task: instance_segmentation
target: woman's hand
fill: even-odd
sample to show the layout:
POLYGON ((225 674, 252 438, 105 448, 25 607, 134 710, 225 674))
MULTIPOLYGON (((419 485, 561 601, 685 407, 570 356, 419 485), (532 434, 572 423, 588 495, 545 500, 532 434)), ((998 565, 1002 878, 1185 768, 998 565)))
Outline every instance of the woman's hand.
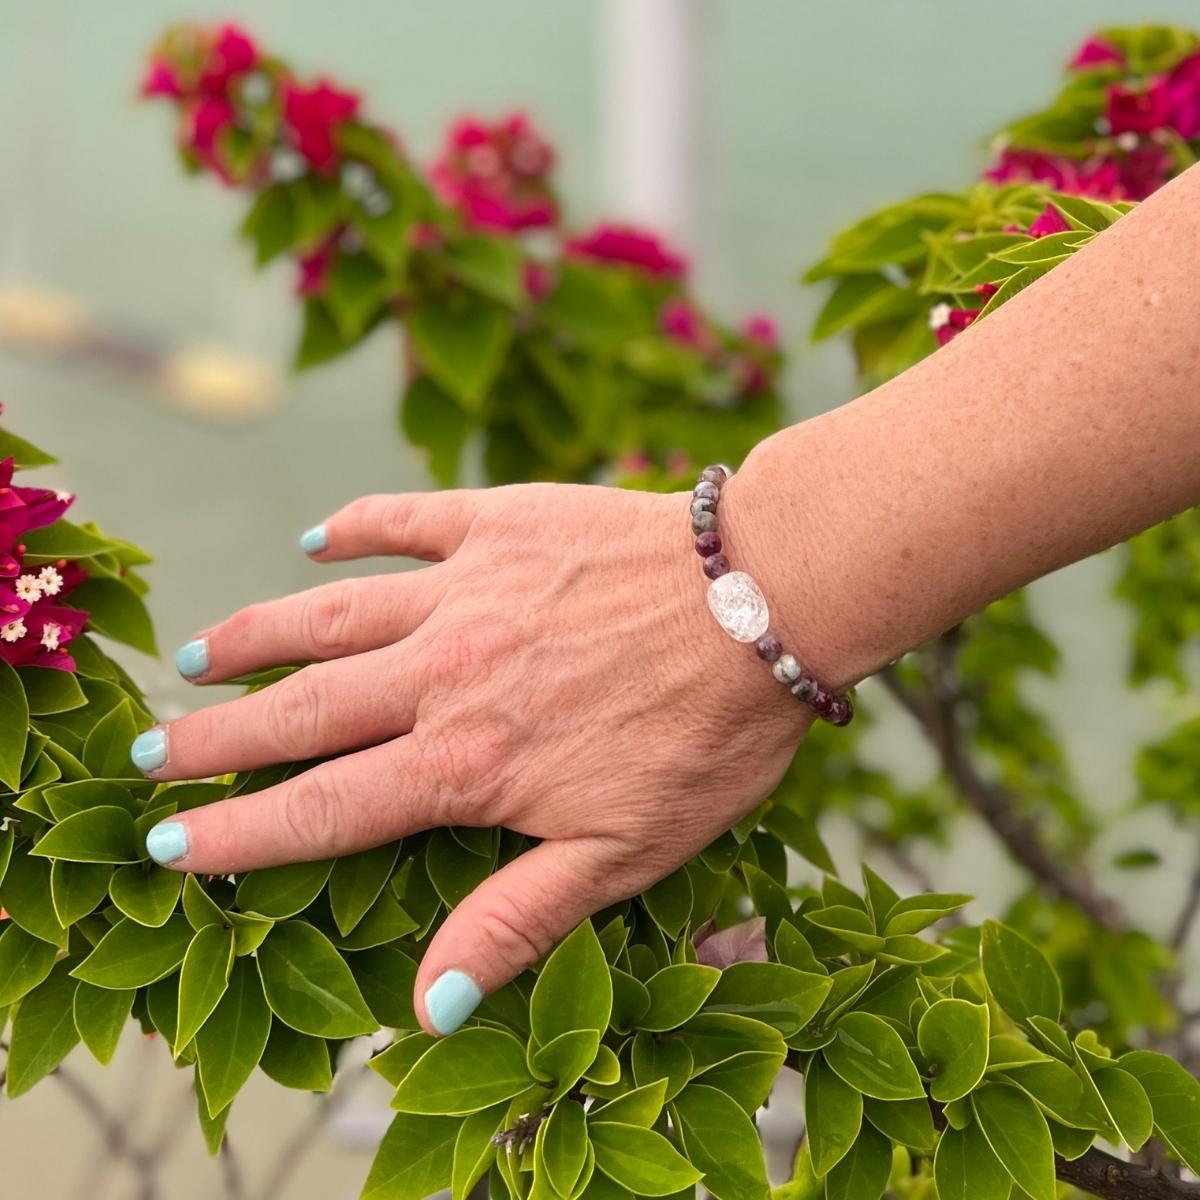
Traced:
MULTIPOLYGON (((417 980, 415 1008, 427 1030, 445 1033, 465 1019, 478 1000, 532 964, 588 914, 648 887, 690 858, 770 793, 809 720, 751 649, 730 641, 707 612, 704 580, 691 545, 687 494, 665 496, 596 487, 534 484, 487 490, 368 497, 353 503, 312 532, 307 544, 319 562, 398 554, 435 562, 425 569, 338 582, 238 612, 181 651, 180 667, 199 683, 214 683, 277 664, 314 663, 265 690, 184 717, 139 737, 133 758, 155 780, 193 779, 291 761, 337 756, 275 787, 183 814, 151 831, 150 852, 173 867, 199 873, 227 873, 346 854, 438 826, 507 826, 541 842, 479 886, 449 917, 425 953, 417 980)), ((727 484, 722 509, 735 508, 736 477, 727 484)))

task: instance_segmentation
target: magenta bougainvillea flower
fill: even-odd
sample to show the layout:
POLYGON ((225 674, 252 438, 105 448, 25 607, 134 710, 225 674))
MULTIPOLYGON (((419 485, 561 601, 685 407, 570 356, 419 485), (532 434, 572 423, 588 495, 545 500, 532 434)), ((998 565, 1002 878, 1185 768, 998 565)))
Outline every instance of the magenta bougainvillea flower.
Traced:
POLYGON ((564 249, 566 256, 577 259, 590 259, 622 264, 637 268, 650 275, 665 280, 681 280, 687 275, 688 262, 653 233, 629 225, 602 223, 587 234, 566 241, 564 249))
POLYGON ((1102 66, 1125 64, 1125 57, 1121 51, 1098 34, 1086 40, 1067 65, 1073 70, 1087 70, 1102 66))
POLYGON ((443 202, 458 210, 472 227, 509 232, 556 225, 559 205, 547 179, 556 159, 552 147, 526 114, 517 112, 491 123, 475 115, 462 118, 450 128, 439 156, 429 172, 435 189, 443 202))
POLYGON ((704 352, 712 351, 715 347, 715 340, 702 317, 693 304, 683 299, 672 299, 663 305, 659 315, 660 328, 667 337, 672 340, 704 352))
POLYGON ((297 257, 296 262, 298 270, 296 285, 296 294, 302 297, 318 295, 324 292, 333 263, 335 259, 337 246, 343 230, 339 227, 308 253, 297 257))
POLYGON ((1200 139, 1200 52, 1183 60, 1173 68, 1166 78, 1166 95, 1167 123, 1186 140, 1200 139))
POLYGON ((1115 136, 1126 132, 1138 134, 1148 133, 1168 125, 1169 111, 1167 81, 1164 76, 1153 78, 1145 88, 1131 88, 1115 83, 1108 87, 1106 115, 1110 132, 1115 136))
POLYGON ((1098 156, 1093 160, 1079 162, 1060 155, 1048 154, 1036 151, 1009 147, 1002 151, 996 163, 985 172, 985 178, 1001 183, 1033 182, 1046 184, 1055 190, 1100 199, 1121 198, 1122 188, 1118 166, 1114 160, 1098 156))
POLYGON ((328 174, 339 164, 340 157, 336 142, 336 134, 340 126, 356 117, 362 98, 356 93, 342 90, 326 79, 321 79, 307 89, 290 83, 285 86, 283 116, 292 144, 317 172, 328 174))
POLYGON ((260 61, 260 54, 252 38, 238 26, 228 24, 218 29, 199 74, 198 90, 211 95, 227 96, 230 85, 235 79, 256 69, 260 61))
POLYGON ((1029 227, 1028 234, 1035 239, 1057 233, 1068 232, 1072 228, 1053 204, 1048 203, 1041 213, 1029 227))

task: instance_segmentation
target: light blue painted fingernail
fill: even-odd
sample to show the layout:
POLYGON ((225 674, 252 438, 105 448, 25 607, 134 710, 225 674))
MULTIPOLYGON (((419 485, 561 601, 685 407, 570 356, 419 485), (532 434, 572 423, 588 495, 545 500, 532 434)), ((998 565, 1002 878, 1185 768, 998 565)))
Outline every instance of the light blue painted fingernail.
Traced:
POLYGON ((169 821, 158 824, 149 831, 146 838, 146 848, 151 857, 160 865, 167 865, 185 856, 188 851, 188 838, 186 828, 181 822, 169 821))
POLYGON ((466 974, 457 970, 448 970, 438 977, 425 994, 425 1007, 430 1020, 439 1033, 445 1035, 454 1032, 471 1015, 482 999, 482 992, 474 980, 466 974))
POLYGON ((164 765, 167 759, 167 745, 166 730, 157 727, 146 731, 138 736, 131 745, 130 756, 133 763, 144 773, 156 770, 164 765))
POLYGON ((324 524, 309 528, 300 538, 300 546, 306 554, 315 554, 325 550, 328 544, 328 537, 324 524))
POLYGON ((208 669, 208 644, 206 639, 197 639, 187 643, 178 650, 175 659, 177 669, 182 676, 189 679, 197 678, 208 669))

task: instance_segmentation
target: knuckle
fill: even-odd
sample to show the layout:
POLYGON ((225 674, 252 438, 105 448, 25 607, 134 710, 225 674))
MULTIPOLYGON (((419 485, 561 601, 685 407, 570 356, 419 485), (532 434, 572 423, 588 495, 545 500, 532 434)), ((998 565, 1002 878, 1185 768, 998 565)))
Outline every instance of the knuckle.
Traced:
POLYGON ((354 633, 358 606, 352 589, 339 585, 315 590, 302 608, 301 620, 305 645, 318 654, 325 656, 344 656, 354 649, 354 633))
POLYGON ((311 669, 304 669, 281 681, 264 693, 266 704, 264 718, 268 736, 279 751, 292 758, 311 757, 319 742, 319 707, 315 682, 311 669))
POLYGON ((468 806, 477 817, 481 808, 488 807, 490 819, 500 813, 491 811, 497 796, 505 792, 502 782, 510 759, 514 735, 512 721, 492 716, 484 721, 469 723, 458 721, 427 727, 424 739, 425 777, 435 781, 435 794, 443 823, 454 823, 454 817, 468 806))
POLYGON ((318 768, 299 776, 281 792, 279 804, 279 821, 291 848, 306 858, 322 858, 340 843, 343 819, 343 813, 340 795, 330 776, 318 768))
POLYGON ((522 906, 511 896, 501 894, 484 900, 476 917, 478 934, 490 947, 497 958, 506 963, 531 964, 544 956, 555 943, 556 935, 539 911, 536 905, 522 906))

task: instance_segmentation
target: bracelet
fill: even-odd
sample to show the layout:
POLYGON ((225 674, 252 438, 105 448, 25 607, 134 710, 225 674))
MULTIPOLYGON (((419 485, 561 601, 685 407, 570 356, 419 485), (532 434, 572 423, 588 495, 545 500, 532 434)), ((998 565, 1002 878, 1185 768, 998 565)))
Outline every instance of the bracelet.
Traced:
POLYGON ((850 696, 828 691, 805 672, 799 661, 792 655, 784 652, 778 637, 769 630, 769 614, 765 597, 755 580, 744 571, 732 571, 719 535, 717 511, 721 487, 733 474, 725 466, 713 465, 703 470, 694 489, 690 509, 696 551, 703 559, 703 572, 710 581, 707 594, 708 606, 718 623, 735 641, 754 644, 758 657, 771 664, 774 677, 825 721, 836 726, 844 726, 852 720, 854 711, 850 696))

